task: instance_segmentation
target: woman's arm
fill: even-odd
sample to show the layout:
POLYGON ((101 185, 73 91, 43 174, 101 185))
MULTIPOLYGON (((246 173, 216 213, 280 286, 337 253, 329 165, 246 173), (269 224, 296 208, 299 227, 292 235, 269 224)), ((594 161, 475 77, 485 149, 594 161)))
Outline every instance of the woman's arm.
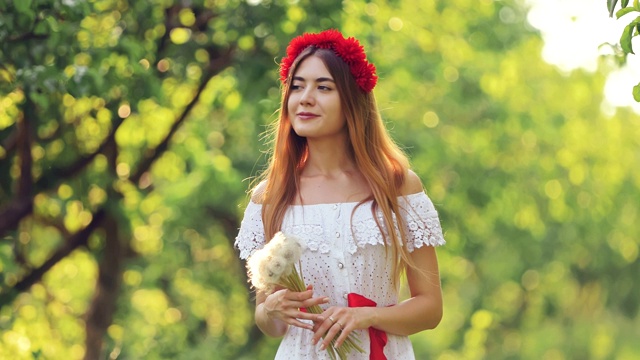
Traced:
MULTIPOLYGON (((395 306, 375 309, 371 315, 371 326, 389 333, 399 335, 410 335, 423 330, 436 328, 442 318, 442 291, 440 287, 440 272, 438 268, 438 261, 435 247, 424 245, 409 254, 416 268, 407 267, 407 280, 411 297, 395 306)), ((413 194, 424 191, 420 178, 413 171, 409 170, 401 191, 403 195, 413 194)))
MULTIPOLYGON (((411 297, 405 301, 393 307, 379 308, 374 308, 371 317, 371 326, 389 333, 400 335, 410 335, 423 330, 436 328, 442 318, 443 308, 440 277, 435 247, 424 245, 409 254, 416 268, 407 267, 406 275, 411 297)), ((424 191, 421 180, 411 169, 407 174, 402 191, 403 196, 424 191)))
MULTIPOLYGON (((337 335, 342 327, 342 332, 337 339, 337 347, 343 342, 352 330, 373 327, 391 334, 408 336, 423 330, 435 328, 440 322, 443 312, 443 304, 436 250, 433 246, 425 245, 414 250, 410 255, 416 268, 407 268, 407 280, 410 292, 410 298, 394 306, 388 307, 361 307, 357 308, 339 307, 331 307, 324 312, 325 321, 317 325, 313 340, 314 344, 318 342, 322 335, 326 333, 323 343, 323 348, 326 348, 333 337, 337 335), (335 318, 335 322, 329 321, 335 318)), ((409 170, 402 191, 403 195, 413 194, 423 191, 422 183, 415 173, 409 170)))
POLYGON ((443 312, 443 305, 438 266, 435 248, 431 246, 424 246, 413 251, 411 256, 418 269, 407 268, 407 279, 411 297, 395 306, 371 308, 370 321, 370 326, 397 335, 410 335, 423 330, 435 328, 440 322, 443 312))

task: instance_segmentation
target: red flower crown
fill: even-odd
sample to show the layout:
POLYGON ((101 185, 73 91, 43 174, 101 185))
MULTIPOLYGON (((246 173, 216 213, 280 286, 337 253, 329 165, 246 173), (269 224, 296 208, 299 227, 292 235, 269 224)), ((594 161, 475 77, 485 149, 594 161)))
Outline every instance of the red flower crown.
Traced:
POLYGON ((316 33, 305 33, 292 39, 287 48, 287 54, 282 60, 280 66, 280 79, 284 84, 287 79, 293 63, 300 53, 309 46, 314 46, 318 48, 333 50, 345 63, 349 65, 350 71, 359 87, 366 93, 370 92, 375 86, 378 79, 375 66, 367 61, 363 46, 353 37, 346 38, 337 30, 331 29, 316 33))

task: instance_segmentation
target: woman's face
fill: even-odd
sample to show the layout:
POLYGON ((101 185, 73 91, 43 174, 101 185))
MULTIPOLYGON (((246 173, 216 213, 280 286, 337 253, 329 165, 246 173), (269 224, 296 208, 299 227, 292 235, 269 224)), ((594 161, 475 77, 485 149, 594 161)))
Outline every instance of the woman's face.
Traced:
POLYGON ((321 59, 311 55, 299 64, 294 75, 287 106, 288 110, 288 116, 293 128, 297 135, 308 139, 315 138, 319 139, 346 134, 346 121, 342 112, 340 96, 333 78, 321 59))

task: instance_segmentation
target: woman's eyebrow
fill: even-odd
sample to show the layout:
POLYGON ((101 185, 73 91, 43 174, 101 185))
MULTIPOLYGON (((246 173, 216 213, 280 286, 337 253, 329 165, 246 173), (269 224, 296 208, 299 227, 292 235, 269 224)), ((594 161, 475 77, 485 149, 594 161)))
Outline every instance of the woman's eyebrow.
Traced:
MULTIPOLYGON (((335 83, 335 82, 332 78, 324 77, 320 77, 315 80, 316 83, 325 82, 331 82, 335 83)), ((302 81, 306 81, 306 79, 302 77, 298 76, 294 76, 293 79, 293 80, 302 81)))

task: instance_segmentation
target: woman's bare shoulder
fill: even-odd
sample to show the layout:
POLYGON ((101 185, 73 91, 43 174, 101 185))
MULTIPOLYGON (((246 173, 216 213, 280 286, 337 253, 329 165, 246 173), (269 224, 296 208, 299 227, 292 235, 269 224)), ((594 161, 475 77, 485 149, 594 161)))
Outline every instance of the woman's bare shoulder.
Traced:
POLYGON ((262 204, 264 195, 266 190, 267 182, 266 180, 263 180, 254 187, 251 191, 251 201, 257 204, 262 204))
POLYGON ((409 169, 406 174, 404 183, 401 189, 401 195, 409 195, 421 192, 425 191, 424 190, 421 179, 419 177, 414 171, 409 169))

